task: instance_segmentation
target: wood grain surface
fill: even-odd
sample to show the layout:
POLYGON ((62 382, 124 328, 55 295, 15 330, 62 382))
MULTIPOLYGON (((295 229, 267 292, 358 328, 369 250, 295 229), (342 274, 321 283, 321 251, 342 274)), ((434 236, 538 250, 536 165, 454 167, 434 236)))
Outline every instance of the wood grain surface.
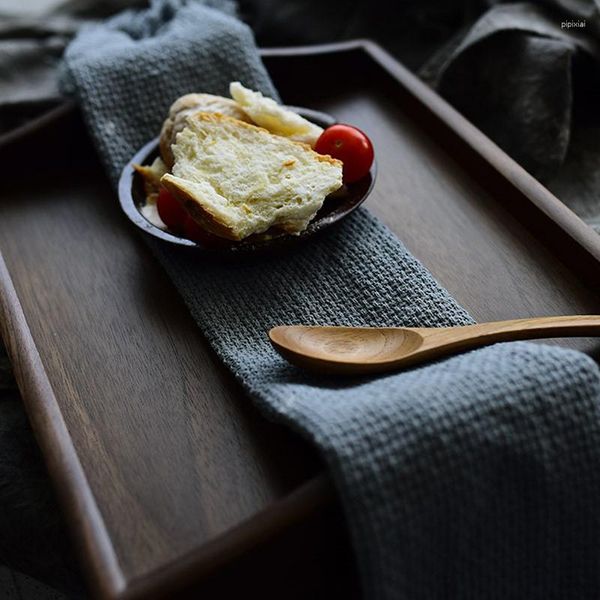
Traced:
MULTIPOLYGON (((356 595, 354 571, 338 511, 323 507, 332 490, 309 446, 263 419, 216 359, 167 278, 123 214, 86 137, 79 117, 71 113, 27 138, 0 149, 5 171, 0 216, 2 326, 29 414, 81 552, 93 591, 102 598, 174 597, 176 589, 204 589, 204 597, 222 597, 224 588, 282 598, 281 586, 288 585, 288 597, 331 597, 332 593, 356 595)), ((372 44, 354 43, 308 51, 267 51, 264 58, 285 102, 326 111, 365 130, 374 141, 380 174, 368 205, 478 320, 599 312, 600 243, 586 226, 462 118, 372 44)), ((597 338, 562 342, 597 356, 600 348, 597 338)))

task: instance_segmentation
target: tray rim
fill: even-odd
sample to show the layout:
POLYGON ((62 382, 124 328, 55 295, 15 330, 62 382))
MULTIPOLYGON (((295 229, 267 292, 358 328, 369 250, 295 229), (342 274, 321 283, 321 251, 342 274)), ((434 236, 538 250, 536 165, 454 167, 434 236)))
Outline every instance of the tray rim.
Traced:
MULTIPOLYGON (((131 600, 172 593, 181 586, 198 581, 204 576, 334 501, 335 493, 330 477, 325 473, 313 477, 287 495, 246 520, 177 560, 141 577, 125 580, 103 521, 64 421, 5 262, 0 252, 0 333, 5 342, 28 415, 62 505, 74 538, 83 550, 83 562, 92 590, 100 598, 114 600, 131 600)), ((596 266, 600 265, 600 236, 478 129, 381 47, 369 40, 357 39, 352 41, 307 46, 261 49, 262 57, 290 57, 363 51, 506 180, 530 200, 534 207, 563 230, 596 266)), ((78 108, 72 100, 67 101, 9 134, 0 147, 25 138, 78 108)))
POLYGON ((63 507, 69 506, 76 526, 70 523, 73 534, 78 533, 85 553, 86 571, 102 598, 117 598, 126 585, 101 515, 90 488, 84 471, 77 455, 41 358, 38 352, 3 256, 0 252, 0 315, 0 333, 5 343, 20 393, 35 436, 40 447, 55 490, 63 507))
POLYGON ((440 96, 431 88, 410 72, 381 47, 369 40, 363 40, 364 47, 368 54, 386 70, 396 77, 410 91, 454 132, 511 184, 525 195, 537 209, 552 220, 592 257, 595 262, 600 262, 600 235, 596 232, 548 189, 528 172, 494 142, 440 96))

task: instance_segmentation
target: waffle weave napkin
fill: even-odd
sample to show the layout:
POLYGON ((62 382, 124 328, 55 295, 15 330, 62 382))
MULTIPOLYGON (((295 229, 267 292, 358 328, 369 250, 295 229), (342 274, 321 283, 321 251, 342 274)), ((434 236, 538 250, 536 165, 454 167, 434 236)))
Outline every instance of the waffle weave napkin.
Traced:
MULTIPOLYGON (((441 326, 467 324, 473 320, 383 225, 362 209, 329 233, 278 256, 242 259, 227 264, 210 262, 165 244, 149 241, 211 345, 266 415, 287 423, 317 445, 333 476, 350 531, 365 598, 597 598, 600 594, 600 376, 597 365, 583 354, 547 346, 522 343, 498 345, 402 373, 351 380, 310 376, 288 365, 271 348, 265 332, 274 325, 301 323, 372 325, 441 326)), ((230 15, 193 1, 155 1, 147 11, 125 13, 107 22, 85 28, 70 45, 64 59, 63 85, 77 98, 101 156, 115 185, 123 165, 142 144, 156 135, 171 101, 190 90, 223 94, 232 79, 271 95, 277 95, 260 61, 250 30, 230 15)))

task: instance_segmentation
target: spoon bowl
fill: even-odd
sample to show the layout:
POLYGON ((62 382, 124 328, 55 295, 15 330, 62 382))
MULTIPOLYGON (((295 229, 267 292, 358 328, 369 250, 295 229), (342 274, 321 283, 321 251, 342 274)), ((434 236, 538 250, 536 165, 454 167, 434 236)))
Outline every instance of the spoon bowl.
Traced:
POLYGON ((424 342, 423 336, 416 330, 397 328, 370 328, 289 326, 271 329, 270 339, 278 351, 291 362, 297 364, 301 361, 304 367, 313 366, 320 370, 328 369, 335 370, 337 366, 342 370, 345 366, 362 365, 366 367, 382 364, 399 356, 409 354, 417 350, 424 342))
POLYGON ((525 339, 572 336, 600 336, 600 315, 583 316, 562 316, 512 320, 449 328, 389 328, 343 327, 281 326, 270 329, 269 336, 273 347, 291 363, 302 368, 323 373, 354 374, 363 374, 397 370, 455 353, 498 342, 525 339))

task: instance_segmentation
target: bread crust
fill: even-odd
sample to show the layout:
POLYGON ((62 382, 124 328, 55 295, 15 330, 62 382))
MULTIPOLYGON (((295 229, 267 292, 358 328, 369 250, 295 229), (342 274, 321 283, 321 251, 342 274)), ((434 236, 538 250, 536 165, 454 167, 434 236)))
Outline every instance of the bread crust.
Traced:
POLYGON ((182 189, 169 173, 162 178, 161 183, 183 206, 189 215, 205 230, 219 237, 234 241, 239 241, 242 239, 237 235, 233 229, 229 227, 221 221, 206 208, 202 206, 184 189, 182 189))

